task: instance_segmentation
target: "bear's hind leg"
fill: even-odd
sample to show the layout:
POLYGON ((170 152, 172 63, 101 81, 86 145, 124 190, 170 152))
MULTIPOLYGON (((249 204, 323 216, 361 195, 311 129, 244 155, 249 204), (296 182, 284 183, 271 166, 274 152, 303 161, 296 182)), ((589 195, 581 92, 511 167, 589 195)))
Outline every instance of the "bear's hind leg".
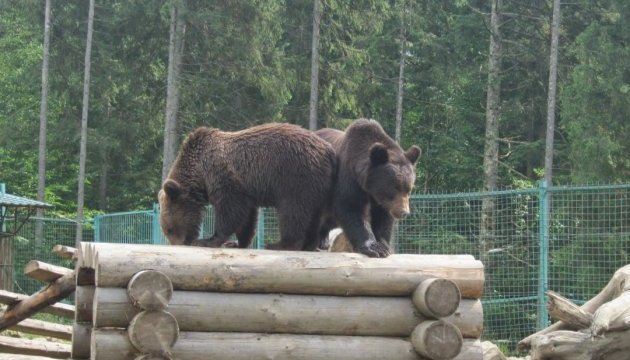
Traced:
MULTIPOLYGON (((215 247, 219 247, 228 242, 231 235, 234 234, 244 226, 245 222, 243 219, 250 220, 251 218, 251 209, 255 207, 253 203, 244 198, 234 196, 222 200, 222 202, 214 206, 215 228, 214 235, 208 240, 215 247)), ((245 238, 247 231, 244 231, 242 234, 245 238)))

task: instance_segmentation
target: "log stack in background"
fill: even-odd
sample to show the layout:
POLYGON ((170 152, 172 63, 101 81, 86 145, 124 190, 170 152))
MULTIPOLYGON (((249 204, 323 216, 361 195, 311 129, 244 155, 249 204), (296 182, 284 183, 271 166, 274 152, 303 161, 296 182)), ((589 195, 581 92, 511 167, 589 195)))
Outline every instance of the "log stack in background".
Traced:
POLYGON ((171 356, 182 360, 213 359, 437 359, 481 360, 480 336, 483 328, 483 313, 480 301, 484 282, 483 264, 468 255, 393 255, 384 259, 374 259, 358 254, 198 248, 193 247, 83 243, 79 250, 77 265, 76 322, 73 335, 73 358, 109 359, 165 359, 171 356))

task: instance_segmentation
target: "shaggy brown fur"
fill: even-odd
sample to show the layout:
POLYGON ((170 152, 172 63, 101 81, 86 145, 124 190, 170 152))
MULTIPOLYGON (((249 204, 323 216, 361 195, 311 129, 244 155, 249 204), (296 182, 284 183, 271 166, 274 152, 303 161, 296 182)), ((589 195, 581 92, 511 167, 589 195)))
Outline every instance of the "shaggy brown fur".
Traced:
POLYGON ((161 210, 160 223, 163 231, 171 244, 190 244, 202 246, 222 246, 235 232, 239 247, 249 247, 255 233, 258 207, 277 207, 281 238, 276 248, 297 250, 314 249, 319 241, 317 232, 323 212, 330 206, 336 170, 336 156, 331 146, 313 133, 295 125, 274 123, 257 126, 237 132, 228 132, 202 127, 192 132, 185 141, 159 195, 161 210), (209 240, 198 240, 204 207, 208 204, 213 205, 215 216, 215 233, 209 240))
MULTIPOLYGON (((389 247, 394 219, 403 217, 410 213, 409 196, 415 181, 415 165, 421 154, 421 149, 414 145, 404 152, 397 143, 387 135, 379 123, 374 120, 358 119, 349 126, 345 132, 333 129, 321 129, 315 133, 330 143, 336 151, 338 159, 338 176, 333 199, 334 218, 338 223, 356 251, 372 257, 387 257, 390 253, 389 247)), ((322 234, 330 231, 330 227, 321 229, 322 234)))

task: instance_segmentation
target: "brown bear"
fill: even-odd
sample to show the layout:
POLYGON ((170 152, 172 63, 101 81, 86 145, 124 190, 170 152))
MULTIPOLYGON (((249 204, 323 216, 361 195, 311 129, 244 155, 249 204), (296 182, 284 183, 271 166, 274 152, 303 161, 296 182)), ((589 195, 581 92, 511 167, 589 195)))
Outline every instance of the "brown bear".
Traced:
POLYGON ((171 244, 219 247, 225 244, 232 234, 236 234, 239 247, 244 248, 251 244, 255 232, 259 207, 277 207, 281 239, 279 243, 269 247, 290 250, 312 250, 318 246, 318 230, 324 211, 330 207, 336 171, 336 155, 330 144, 314 134, 296 125, 270 123, 235 132, 224 132, 217 129, 202 127, 195 130, 187 137, 159 193, 161 228, 171 244), (209 203, 214 207, 215 229, 213 236, 206 240, 198 240, 204 209, 209 203))
POLYGON ((405 151, 392 139, 385 132, 377 121, 369 119, 357 119, 344 132, 329 128, 317 130, 316 134, 331 143, 337 154, 338 162, 338 172, 333 201, 334 221, 324 225, 320 231, 326 235, 335 222, 340 225, 355 251, 373 257, 387 257, 391 252, 389 246, 391 238, 394 219, 403 217, 410 213, 409 199, 415 180, 415 165, 421 154, 421 149, 414 145, 405 151))

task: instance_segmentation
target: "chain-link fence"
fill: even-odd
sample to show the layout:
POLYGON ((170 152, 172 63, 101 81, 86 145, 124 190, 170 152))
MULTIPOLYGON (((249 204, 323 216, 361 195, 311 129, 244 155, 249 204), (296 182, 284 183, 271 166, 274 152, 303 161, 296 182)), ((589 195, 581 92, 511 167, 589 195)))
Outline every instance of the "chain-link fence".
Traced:
MULTIPOLYGON (((398 223, 393 241, 398 253, 455 254, 471 254, 484 262, 486 279, 485 294, 482 300, 484 305, 484 337, 512 350, 516 342, 548 323, 545 292, 549 289, 556 291, 578 303, 582 303, 593 296, 605 285, 616 269, 630 262, 630 184, 611 186, 547 187, 542 184, 536 188, 489 192, 419 195, 412 196, 412 214, 398 223)), ((104 242, 159 244, 167 244, 159 228, 159 208, 146 211, 99 215, 94 221, 94 240, 104 242)), ((26 227, 28 232, 15 240, 15 255, 16 283, 20 291, 29 292, 42 285, 19 276, 25 262, 35 257, 31 227, 26 227)), ((254 247, 261 248, 265 243, 278 241, 279 233, 275 209, 261 209, 254 247)), ((49 249, 56 243, 74 244, 74 224, 67 227, 67 234, 53 223, 47 225, 50 232, 46 237, 46 249, 38 252, 38 259, 53 263, 61 262, 50 254, 49 249)), ((202 237, 210 237, 213 232, 213 209, 209 208, 202 226, 202 237)), ((89 236, 87 229, 83 236, 89 236)))

